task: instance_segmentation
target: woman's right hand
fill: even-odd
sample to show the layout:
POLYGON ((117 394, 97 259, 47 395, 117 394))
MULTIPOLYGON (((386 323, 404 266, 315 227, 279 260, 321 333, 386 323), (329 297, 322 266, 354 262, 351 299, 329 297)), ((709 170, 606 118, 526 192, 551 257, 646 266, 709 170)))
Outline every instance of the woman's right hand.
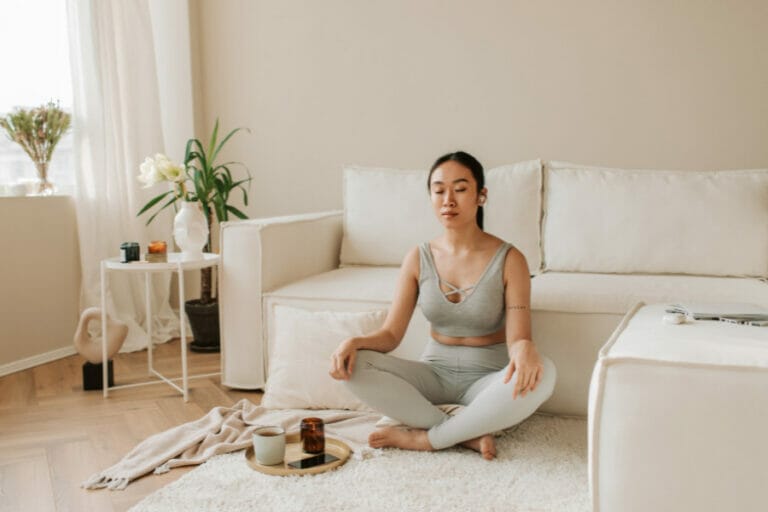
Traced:
POLYGON ((331 357, 331 368, 329 372, 330 376, 337 380, 349 380, 353 372, 358 348, 356 344, 356 338, 349 338, 341 343, 331 357))

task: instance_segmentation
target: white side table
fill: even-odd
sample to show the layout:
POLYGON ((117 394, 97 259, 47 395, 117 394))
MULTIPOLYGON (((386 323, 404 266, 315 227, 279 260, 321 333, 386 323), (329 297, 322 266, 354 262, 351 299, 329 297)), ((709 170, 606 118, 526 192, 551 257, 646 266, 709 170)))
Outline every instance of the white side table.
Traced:
POLYGON ((193 377, 200 378, 219 374, 220 372, 189 376, 187 364, 186 323, 183 318, 185 314, 183 304, 185 294, 184 277, 184 271, 200 269, 216 266, 221 258, 218 254, 204 253, 202 258, 194 259, 184 259, 181 253, 167 253, 167 262, 152 263, 144 261, 135 261, 128 263, 121 263, 118 257, 101 260, 100 272, 101 276, 102 340, 103 364, 103 396, 107 398, 109 389, 118 389, 159 383, 164 382, 171 386, 182 394, 185 402, 188 401, 188 380, 193 377), (148 365, 149 375, 161 379, 138 383, 115 386, 108 386, 108 372, 106 338, 106 293, 108 271, 135 272, 143 272, 145 276, 145 292, 148 365), (151 286, 150 278, 152 273, 175 271, 178 277, 179 296, 181 304, 179 313, 181 348, 182 378, 171 379, 159 373, 153 366, 153 354, 150 292, 151 286), (182 380, 182 387, 177 385, 173 380, 182 380))

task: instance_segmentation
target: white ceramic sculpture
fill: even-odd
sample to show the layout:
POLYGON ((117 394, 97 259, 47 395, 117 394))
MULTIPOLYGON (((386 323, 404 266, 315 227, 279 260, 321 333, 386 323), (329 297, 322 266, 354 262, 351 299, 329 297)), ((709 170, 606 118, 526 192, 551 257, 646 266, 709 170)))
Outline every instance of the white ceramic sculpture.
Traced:
POLYGON ((181 208, 174 219, 174 238, 177 245, 181 248, 182 256, 186 260, 203 258, 202 251, 208 239, 209 231, 207 221, 197 202, 182 202, 181 208))
MULTIPOLYGON (((93 341, 89 335, 88 328, 91 321, 96 320, 100 321, 102 312, 100 308, 92 307, 83 311, 78 324, 74 337, 74 344, 78 352, 91 363, 96 364, 102 363, 103 359, 103 355, 101 343, 93 341)), ((126 324, 113 320, 107 315, 107 334, 106 338, 107 352, 107 359, 111 359, 120 349, 126 339, 128 332, 128 327, 126 324)))

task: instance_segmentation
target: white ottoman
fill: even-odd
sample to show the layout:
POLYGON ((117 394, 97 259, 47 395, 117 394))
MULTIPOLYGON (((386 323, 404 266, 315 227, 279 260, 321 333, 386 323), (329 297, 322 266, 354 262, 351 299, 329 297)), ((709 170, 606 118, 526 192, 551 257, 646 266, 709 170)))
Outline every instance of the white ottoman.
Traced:
POLYGON ((592 377, 589 405, 589 465, 593 512, 672 511, 680 512, 729 511, 768 511, 768 327, 743 326, 713 321, 700 321, 671 326, 662 322, 665 305, 639 305, 629 312, 601 351, 592 377))

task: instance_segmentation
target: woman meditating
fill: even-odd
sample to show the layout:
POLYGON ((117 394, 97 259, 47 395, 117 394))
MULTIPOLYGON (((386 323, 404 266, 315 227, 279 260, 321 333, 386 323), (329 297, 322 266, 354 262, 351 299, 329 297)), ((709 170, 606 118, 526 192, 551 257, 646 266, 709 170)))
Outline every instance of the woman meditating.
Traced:
POLYGON ((368 335, 344 340, 332 355, 330 376, 345 381, 353 393, 372 408, 401 422, 410 428, 380 428, 369 436, 371 447, 395 447, 414 450, 437 450, 461 444, 479 452, 486 459, 494 459, 496 452, 492 433, 516 425, 532 414, 552 393, 557 372, 551 360, 539 354, 531 338, 529 269, 522 253, 515 247, 482 230, 482 209, 487 196, 482 165, 465 151, 441 156, 431 168, 427 184, 434 211, 444 228, 442 236, 413 248, 404 258, 393 302, 382 328, 368 335), (431 325, 431 335, 420 361, 405 360, 387 354, 400 344, 417 303, 431 325), (460 404, 466 406, 453 417, 445 413, 435 404, 460 404))

